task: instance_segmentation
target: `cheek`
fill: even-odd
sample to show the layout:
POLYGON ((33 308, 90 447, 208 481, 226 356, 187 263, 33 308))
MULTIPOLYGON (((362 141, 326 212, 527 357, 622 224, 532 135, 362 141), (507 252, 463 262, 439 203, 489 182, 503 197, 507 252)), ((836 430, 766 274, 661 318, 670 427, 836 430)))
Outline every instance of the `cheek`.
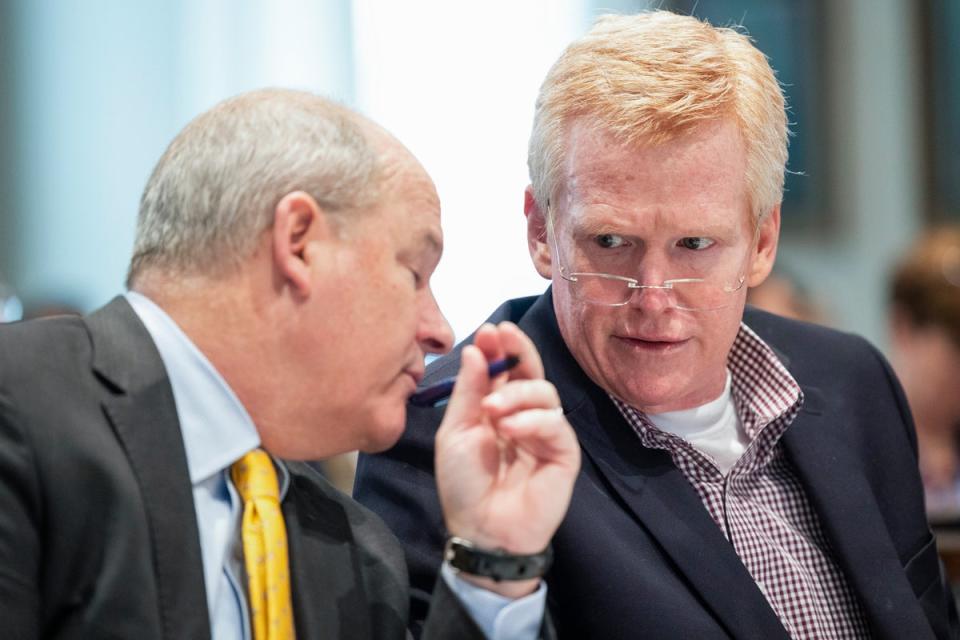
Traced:
POLYGON ((570 297, 568 289, 564 286, 557 286, 555 283, 553 292, 554 298, 554 309, 561 332, 569 346, 580 340, 580 332, 582 313, 582 309, 578 307, 570 297))
POLYGON ((582 341, 592 344, 594 349, 600 348, 607 343, 613 331, 613 327, 617 324, 615 316, 623 310, 621 308, 586 305, 582 305, 577 309, 576 326, 578 332, 582 333, 582 341))
POLYGON ((604 308, 594 305, 585 304, 573 297, 567 281, 560 280, 558 285, 555 280, 554 289, 554 305, 558 318, 565 322, 570 329, 579 329, 579 332, 585 330, 584 323, 594 322, 599 315, 597 311, 604 308))
POLYGON ((591 305, 586 305, 570 299, 565 295, 557 295, 555 299, 555 308, 561 332, 568 347, 582 365, 589 369, 597 367, 597 361, 605 359, 604 355, 614 323, 613 314, 617 312, 617 308, 608 308, 591 305))
POLYGON ((406 318, 413 308, 414 290, 409 276, 406 270, 397 268, 386 268, 380 266, 372 269, 367 273, 375 273, 380 275, 369 277, 362 293, 358 292, 365 299, 368 312, 387 327, 391 318, 395 320, 406 318))
POLYGON ((743 304, 739 303, 734 307, 722 310, 713 315, 708 312, 701 312, 701 316, 698 320, 698 332, 701 337, 701 346, 707 359, 713 361, 726 362, 730 350, 739 332, 743 314, 743 304))
POLYGON ((366 334, 362 339, 379 345, 383 359, 395 359, 399 351, 406 355, 411 343, 416 341, 419 319, 419 292, 414 289, 408 278, 394 278, 371 291, 370 308, 369 316, 365 321, 366 334))

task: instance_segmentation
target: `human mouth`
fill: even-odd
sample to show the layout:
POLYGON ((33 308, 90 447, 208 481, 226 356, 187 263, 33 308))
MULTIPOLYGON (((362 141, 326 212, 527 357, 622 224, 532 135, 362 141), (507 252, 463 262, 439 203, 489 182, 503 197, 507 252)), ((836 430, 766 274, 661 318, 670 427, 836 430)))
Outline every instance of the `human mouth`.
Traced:
POLYGON ((640 336, 615 335, 613 339, 633 350, 645 353, 662 354, 671 353, 680 349, 689 342, 689 338, 684 339, 665 336, 648 335, 640 336))
POLYGON ((420 382, 424 375, 424 369, 405 369, 403 373, 411 378, 413 382, 414 389, 419 386, 420 382))
POLYGON ((407 370, 403 370, 398 379, 402 387, 402 392, 405 399, 409 399, 409 397, 416 393, 419 386, 419 383, 422 378, 423 374, 415 371, 407 370))

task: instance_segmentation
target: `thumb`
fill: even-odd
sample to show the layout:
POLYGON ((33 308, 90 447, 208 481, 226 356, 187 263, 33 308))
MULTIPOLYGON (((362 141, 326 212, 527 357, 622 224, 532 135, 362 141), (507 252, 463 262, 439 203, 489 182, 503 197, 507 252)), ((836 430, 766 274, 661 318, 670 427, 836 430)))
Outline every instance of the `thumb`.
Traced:
POLYGON ((464 346, 461 356, 461 364, 455 385, 450 398, 444 418, 444 423, 455 426, 469 426, 477 423, 482 417, 481 401, 489 392, 490 383, 487 373, 487 364, 486 359, 480 349, 472 345, 464 346))

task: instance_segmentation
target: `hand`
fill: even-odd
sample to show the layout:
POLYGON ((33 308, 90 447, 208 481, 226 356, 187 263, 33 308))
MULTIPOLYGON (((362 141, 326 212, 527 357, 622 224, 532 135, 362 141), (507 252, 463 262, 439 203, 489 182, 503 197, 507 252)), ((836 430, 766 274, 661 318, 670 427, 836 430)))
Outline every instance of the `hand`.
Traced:
MULTIPOLYGON (((473 345, 463 348, 460 372, 443 421, 436 435, 436 472, 439 495, 448 532, 488 549, 500 548, 518 554, 538 553, 546 548, 566 512, 580 464, 580 449, 573 430, 563 416, 559 398, 552 384, 543 379, 543 368, 535 346, 515 324, 505 322, 497 326, 485 325, 478 330, 473 345), (487 374, 488 362, 510 355, 519 356, 520 362, 513 370, 489 381, 487 374)), ((497 582, 463 575, 467 579, 511 598, 532 592, 540 581, 497 582)))

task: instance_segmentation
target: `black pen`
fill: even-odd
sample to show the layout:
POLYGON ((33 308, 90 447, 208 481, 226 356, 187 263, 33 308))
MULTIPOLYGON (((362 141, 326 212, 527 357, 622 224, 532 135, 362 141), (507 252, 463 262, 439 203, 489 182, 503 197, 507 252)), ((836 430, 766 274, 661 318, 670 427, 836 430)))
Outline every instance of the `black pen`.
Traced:
MULTIPOLYGON (((426 407, 437 406, 440 402, 450 397, 456 381, 456 376, 452 376, 414 393, 407 401, 414 406, 426 407)), ((488 376, 492 378, 513 368, 519 363, 520 359, 516 356, 511 356, 490 363, 488 367, 488 376)))

